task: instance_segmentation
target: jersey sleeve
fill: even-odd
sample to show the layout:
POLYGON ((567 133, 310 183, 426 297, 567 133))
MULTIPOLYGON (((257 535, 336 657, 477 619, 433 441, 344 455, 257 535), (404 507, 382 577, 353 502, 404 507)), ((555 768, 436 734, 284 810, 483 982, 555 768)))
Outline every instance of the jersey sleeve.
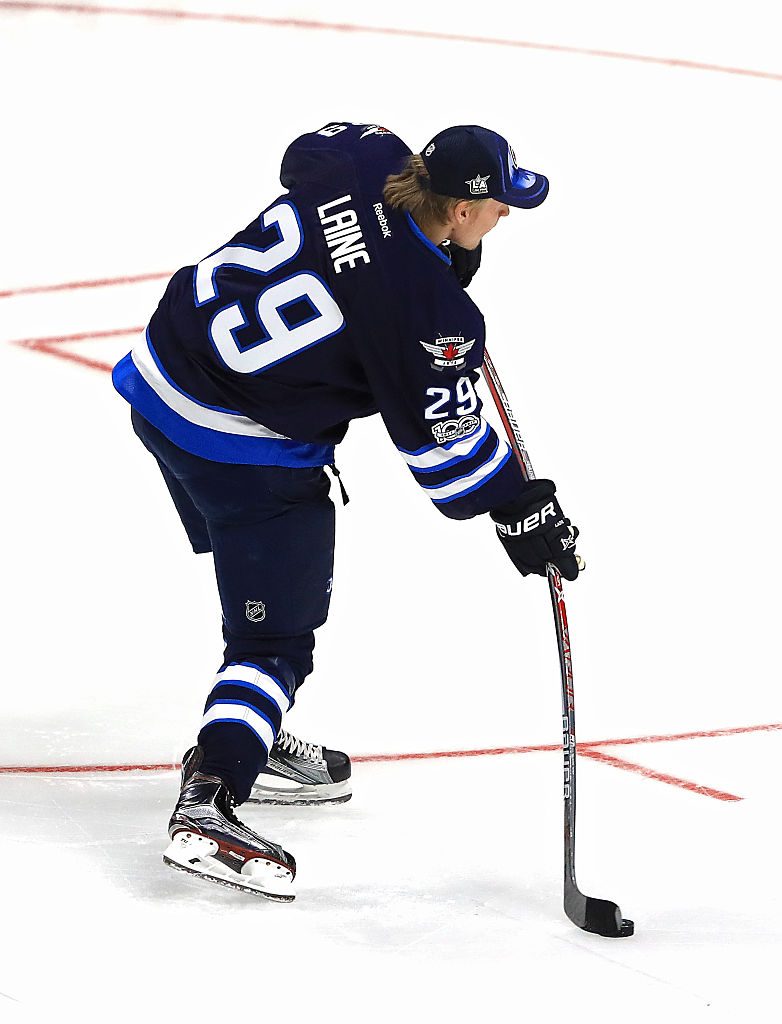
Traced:
POLYGON ((391 338, 388 331, 376 332, 362 344, 362 362, 372 393, 391 438, 418 485, 443 515, 456 519, 471 518, 518 498, 523 488, 523 476, 506 440, 499 436, 482 414, 482 403, 476 389, 483 357, 484 331, 483 317, 454 281, 453 286, 461 302, 434 305, 434 315, 426 317, 395 316, 397 330, 391 338))

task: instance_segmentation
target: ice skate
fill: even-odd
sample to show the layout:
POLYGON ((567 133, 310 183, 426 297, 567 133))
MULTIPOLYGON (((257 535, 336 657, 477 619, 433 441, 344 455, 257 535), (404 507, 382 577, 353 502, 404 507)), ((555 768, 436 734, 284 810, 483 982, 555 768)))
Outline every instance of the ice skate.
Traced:
POLYGON ((288 902, 294 899, 293 881, 296 869, 294 858, 281 847, 264 839, 239 821, 233 812, 234 801, 229 789, 222 780, 197 770, 199 748, 193 748, 184 759, 182 791, 169 824, 170 843, 163 855, 164 862, 171 867, 210 881, 274 900, 288 902))
POLYGON ((306 805, 343 803, 351 799, 351 762, 347 754, 298 739, 291 734, 281 730, 271 750, 266 768, 259 775, 247 803, 283 805, 306 805))

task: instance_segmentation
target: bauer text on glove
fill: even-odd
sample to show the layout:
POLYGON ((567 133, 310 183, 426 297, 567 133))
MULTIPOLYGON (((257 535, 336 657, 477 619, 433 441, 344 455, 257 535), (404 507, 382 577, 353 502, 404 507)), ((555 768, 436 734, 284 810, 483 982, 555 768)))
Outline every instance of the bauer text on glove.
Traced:
POLYGON ((555 485, 551 480, 541 479, 529 482, 522 497, 515 502, 494 510, 489 514, 495 523, 499 538, 514 565, 522 575, 535 574, 546 576, 548 563, 554 564, 564 578, 572 581, 577 578, 579 571, 575 550, 575 542, 579 532, 565 516, 555 496, 555 485))

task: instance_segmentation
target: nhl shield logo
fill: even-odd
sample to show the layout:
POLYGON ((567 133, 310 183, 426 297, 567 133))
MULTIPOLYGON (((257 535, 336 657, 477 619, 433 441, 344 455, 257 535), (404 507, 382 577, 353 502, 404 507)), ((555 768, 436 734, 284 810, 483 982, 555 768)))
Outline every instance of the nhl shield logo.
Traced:
POLYGON ((264 620, 266 616, 266 608, 264 603, 260 601, 256 601, 246 600, 246 618, 251 622, 260 622, 264 620))

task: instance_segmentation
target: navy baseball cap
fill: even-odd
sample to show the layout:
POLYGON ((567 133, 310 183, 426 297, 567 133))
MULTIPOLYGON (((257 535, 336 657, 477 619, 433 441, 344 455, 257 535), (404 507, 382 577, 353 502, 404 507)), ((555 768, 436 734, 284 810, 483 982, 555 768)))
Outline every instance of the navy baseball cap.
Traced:
POLYGON ((512 149, 506 139, 494 132, 476 125, 465 125, 448 128, 437 134, 424 149, 421 155, 429 175, 431 189, 435 194, 462 199, 476 199, 491 198, 515 207, 530 209, 539 206, 548 195, 549 183, 547 178, 518 166, 512 149))

